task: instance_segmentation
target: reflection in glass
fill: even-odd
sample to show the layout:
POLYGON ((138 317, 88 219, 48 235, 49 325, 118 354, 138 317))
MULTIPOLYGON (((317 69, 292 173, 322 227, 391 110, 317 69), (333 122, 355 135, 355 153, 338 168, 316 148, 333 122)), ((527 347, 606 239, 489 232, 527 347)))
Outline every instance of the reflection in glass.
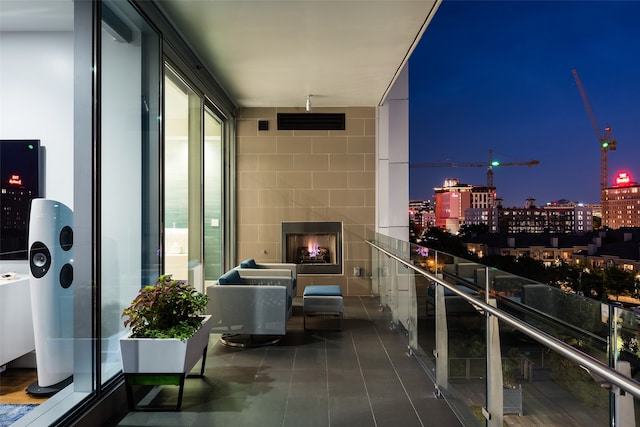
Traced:
POLYGON ((173 275, 174 280, 188 280, 189 246, 189 100, 189 88, 172 73, 168 72, 165 81, 165 111, 164 170, 164 208, 165 222, 164 255, 165 268, 164 273, 173 275))
POLYGON ((222 273, 222 233, 223 229, 222 212, 222 167, 223 163, 222 156, 222 123, 209 109, 205 109, 205 115, 204 130, 205 134, 204 145, 204 252, 205 280, 216 280, 222 273))
POLYGON ((158 224, 159 124, 160 45, 158 37, 127 3, 121 2, 104 4, 105 13, 102 28, 102 65, 100 77, 102 98, 99 163, 100 183, 100 269, 99 278, 101 296, 102 380, 107 381, 121 370, 119 339, 125 332, 121 318, 122 309, 127 306, 142 286, 153 283, 153 279, 158 273, 159 228, 158 224))
POLYGON ((192 89, 190 85, 167 65, 166 67, 165 90, 164 193, 164 273, 172 275, 174 279, 189 281, 198 291, 203 291, 203 210, 203 187, 202 182, 205 146, 203 142, 203 107, 202 98, 192 89))

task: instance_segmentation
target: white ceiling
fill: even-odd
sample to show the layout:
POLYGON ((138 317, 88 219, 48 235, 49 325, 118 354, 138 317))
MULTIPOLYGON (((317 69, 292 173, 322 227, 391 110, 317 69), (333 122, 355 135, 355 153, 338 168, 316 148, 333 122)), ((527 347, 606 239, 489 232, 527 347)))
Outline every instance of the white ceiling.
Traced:
MULTIPOLYGON (((373 106, 380 104, 433 16, 441 0, 161 0, 159 4, 194 49, 207 68, 211 71, 240 107, 305 107, 306 95, 311 95, 312 107, 373 106)), ((0 31, 58 31, 72 28, 72 0, 0 0, 0 31)))
POLYGON ((205 64, 214 74, 240 107, 305 107, 306 95, 310 94, 313 107, 362 106, 374 106, 380 104, 436 10, 440 0, 185 0, 159 0, 160 5, 190 43, 205 64))

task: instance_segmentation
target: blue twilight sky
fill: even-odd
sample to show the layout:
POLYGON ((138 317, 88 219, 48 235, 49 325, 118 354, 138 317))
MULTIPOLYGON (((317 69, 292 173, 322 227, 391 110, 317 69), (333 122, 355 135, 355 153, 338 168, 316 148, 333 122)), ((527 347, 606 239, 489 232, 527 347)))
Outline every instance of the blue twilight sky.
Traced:
MULTIPOLYGON (((640 1, 472 1, 444 0, 410 60, 410 163, 431 162, 488 162, 489 150, 493 150, 493 158, 505 162, 522 162, 539 159, 540 164, 532 167, 514 166, 494 169, 494 183, 506 206, 523 206, 526 198, 533 197, 539 205, 562 198, 587 203, 600 203, 600 152, 598 140, 572 74, 573 69, 577 70, 601 132, 605 126, 612 126, 612 137, 617 140, 617 150, 609 152, 609 186, 618 171, 627 170, 634 181, 640 181, 640 1)), ((455 168, 410 168, 410 199, 431 199, 434 187, 441 186, 445 178, 459 178, 461 183, 486 185, 486 167, 459 167, 455 168)))

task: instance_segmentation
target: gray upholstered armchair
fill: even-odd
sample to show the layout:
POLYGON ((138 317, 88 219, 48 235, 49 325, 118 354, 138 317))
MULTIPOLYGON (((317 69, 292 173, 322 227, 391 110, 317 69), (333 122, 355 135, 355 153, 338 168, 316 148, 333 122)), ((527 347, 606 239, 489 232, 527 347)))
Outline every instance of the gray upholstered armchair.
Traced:
POLYGON ((251 275, 260 276, 283 276, 291 277, 293 281, 293 291, 291 295, 293 297, 297 295, 297 264, 293 263, 258 263, 252 258, 248 258, 240 263, 236 268, 244 271, 243 275, 247 276, 251 275))
POLYGON ((223 334, 223 342, 231 335, 270 335, 283 336, 286 332, 286 323, 291 315, 292 309, 293 281, 291 277, 277 276, 258 276, 251 274, 247 275, 243 274, 242 269, 232 269, 220 277, 216 283, 207 287, 206 291, 209 298, 207 313, 213 315, 213 323, 212 332, 223 334))

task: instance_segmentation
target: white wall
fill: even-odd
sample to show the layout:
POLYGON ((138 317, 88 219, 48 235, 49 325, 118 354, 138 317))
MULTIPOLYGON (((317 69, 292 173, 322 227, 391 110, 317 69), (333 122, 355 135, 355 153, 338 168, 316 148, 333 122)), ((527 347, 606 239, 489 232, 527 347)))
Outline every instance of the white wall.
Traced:
POLYGON ((408 67, 404 68, 395 83, 386 100, 378 109, 376 152, 377 159, 376 194, 376 231, 384 235, 405 241, 409 241, 409 218, 407 213, 409 200, 409 187, 408 164, 409 158, 408 81, 408 67))
POLYGON ((45 164, 44 195, 48 198, 58 200, 73 209, 73 32, 1 32, 0 37, 0 139, 39 139, 46 149, 45 164))

